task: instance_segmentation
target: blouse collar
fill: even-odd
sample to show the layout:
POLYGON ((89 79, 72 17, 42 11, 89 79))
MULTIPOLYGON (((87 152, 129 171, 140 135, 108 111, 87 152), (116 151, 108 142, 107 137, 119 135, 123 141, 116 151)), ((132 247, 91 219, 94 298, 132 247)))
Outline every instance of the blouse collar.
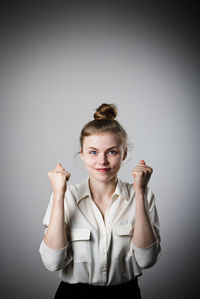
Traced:
MULTIPOLYGON (((91 193, 89 186, 89 177, 83 181, 79 186, 77 195, 76 200, 78 204, 84 198, 88 197, 92 198, 91 193)), ((126 188, 126 183, 122 182, 119 178, 117 180, 117 184, 114 192, 112 198, 115 199, 119 197, 121 197, 127 200, 129 200, 129 196, 127 186, 126 188)))

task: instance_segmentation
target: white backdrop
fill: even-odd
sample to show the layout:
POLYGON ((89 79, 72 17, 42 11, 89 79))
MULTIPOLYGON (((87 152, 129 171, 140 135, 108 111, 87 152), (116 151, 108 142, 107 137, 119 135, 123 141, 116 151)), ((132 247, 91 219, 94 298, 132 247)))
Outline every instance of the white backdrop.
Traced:
POLYGON ((92 119, 96 108, 103 102, 116 104, 119 112, 117 118, 127 131, 134 148, 120 171, 120 178, 125 181, 132 181, 131 169, 142 159, 155 170, 149 183, 155 195, 161 224, 162 255, 157 265, 150 269, 146 269, 139 281, 144 299, 169 298, 183 298, 184 294, 189 294, 193 298, 197 284, 197 264, 199 260, 198 223, 199 205, 199 110, 198 69, 195 63, 194 50, 187 40, 177 35, 168 27, 156 26, 155 20, 146 18, 147 14, 137 14, 124 5, 111 7, 103 6, 80 6, 71 4, 61 9, 58 5, 56 10, 51 7, 44 15, 45 9, 35 10, 33 14, 15 12, 11 22, 7 22, 3 36, 4 46, 1 53, 1 107, 0 111, 1 133, 1 225, 2 274, 1 281, 6 298, 11 298, 14 293, 20 298, 52 298, 59 283, 57 273, 51 273, 44 268, 38 251, 43 235, 42 219, 49 201, 51 190, 47 174, 59 161, 71 174, 70 184, 74 184, 83 180, 87 175, 80 158, 74 159, 74 155, 79 151, 79 133, 84 124, 92 119))

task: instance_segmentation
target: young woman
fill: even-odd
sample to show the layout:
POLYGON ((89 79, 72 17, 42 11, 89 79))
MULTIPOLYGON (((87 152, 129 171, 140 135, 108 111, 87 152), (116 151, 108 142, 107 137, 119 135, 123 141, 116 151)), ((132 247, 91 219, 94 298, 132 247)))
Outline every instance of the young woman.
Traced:
POLYGON ((42 260, 47 269, 51 271, 59 271, 59 276, 62 280, 57 290, 54 298, 67 298, 72 295, 78 298, 106 298, 111 295, 118 296, 120 292, 129 291, 129 296, 133 298, 141 298, 140 290, 137 277, 141 275, 143 269, 151 267, 158 261, 161 251, 160 243, 159 220, 156 207, 154 194, 148 184, 153 171, 142 159, 132 171, 133 183, 122 182, 117 176, 122 162, 127 157, 127 135, 124 129, 115 118, 117 114, 116 106, 112 104, 102 104, 96 111, 94 119, 86 124, 83 128, 80 135, 80 154, 89 176, 81 184, 71 185, 66 184, 70 177, 69 173, 59 164, 51 171, 47 173, 52 187, 52 192, 49 204, 43 222, 45 228, 45 235, 39 249, 42 260))

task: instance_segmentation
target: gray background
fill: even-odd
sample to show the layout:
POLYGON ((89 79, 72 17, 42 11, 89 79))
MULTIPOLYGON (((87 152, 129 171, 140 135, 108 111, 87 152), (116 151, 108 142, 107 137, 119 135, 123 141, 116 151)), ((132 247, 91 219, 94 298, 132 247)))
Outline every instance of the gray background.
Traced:
POLYGON ((57 273, 51 273, 43 266, 38 250, 44 231, 42 221, 51 193, 51 189, 47 174, 59 161, 71 174, 71 185, 81 181, 87 176, 80 158, 74 159, 74 155, 79 151, 79 136, 82 126, 92 118, 96 108, 103 102, 115 103, 119 109, 118 119, 127 131, 133 149, 120 171, 119 177, 125 181, 132 181, 131 169, 142 159, 155 170, 149 183, 155 195, 161 224, 162 254, 160 261, 153 268, 145 270, 139 281, 144 299, 169 298, 196 298, 199 260, 199 164, 199 64, 198 15, 195 5, 175 2, 177 6, 166 5, 154 6, 152 2, 142 6, 129 1, 88 1, 43 2, 39 4, 27 1, 26 4, 16 1, 2 8, 0 25, 1 41, 0 71, 1 79, 0 117, 1 127, 1 205, 0 210, 1 236, 1 298, 11 298, 15 295, 19 298, 52 298, 59 283, 57 273))

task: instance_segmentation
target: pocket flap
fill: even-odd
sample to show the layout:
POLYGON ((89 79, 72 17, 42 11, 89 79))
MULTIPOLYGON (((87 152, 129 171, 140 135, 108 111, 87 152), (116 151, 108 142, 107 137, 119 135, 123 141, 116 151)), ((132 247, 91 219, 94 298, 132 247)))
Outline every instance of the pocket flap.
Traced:
POLYGON ((130 225, 117 225, 115 229, 117 234, 120 235, 133 235, 133 232, 134 228, 130 225))
POLYGON ((90 229, 71 229, 70 233, 71 239, 71 241, 84 240, 89 240, 90 238, 90 229))

